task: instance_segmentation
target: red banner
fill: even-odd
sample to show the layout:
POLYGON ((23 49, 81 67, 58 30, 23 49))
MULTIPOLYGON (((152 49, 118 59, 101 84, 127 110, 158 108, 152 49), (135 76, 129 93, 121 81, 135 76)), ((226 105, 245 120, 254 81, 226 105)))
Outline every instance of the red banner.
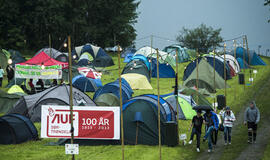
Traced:
MULTIPOLYGON (((75 105, 73 112, 73 120, 74 134, 74 138, 91 139, 120 139, 120 112, 119 107, 76 107, 75 105)), ((57 106, 44 105, 42 108, 41 131, 41 138, 69 138, 71 135, 70 130, 71 126, 70 111, 68 106, 57 106)))

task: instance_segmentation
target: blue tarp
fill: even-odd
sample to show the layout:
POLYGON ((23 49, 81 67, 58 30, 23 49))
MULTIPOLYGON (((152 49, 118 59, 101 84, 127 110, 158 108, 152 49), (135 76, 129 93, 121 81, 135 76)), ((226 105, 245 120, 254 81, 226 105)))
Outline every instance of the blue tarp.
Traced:
MULTIPOLYGON (((218 74, 224 79, 225 78, 224 75, 224 63, 218 59, 216 57, 215 60, 215 69, 218 74)), ((185 81, 190 75, 196 67, 196 60, 195 60, 191 62, 190 62, 186 68, 184 72, 183 80, 185 81)), ((226 80, 231 79, 230 70, 230 69, 227 63, 226 64, 226 80)), ((212 57, 204 57, 202 58, 206 58, 207 61, 213 68, 214 64, 214 58, 212 57)), ((198 65, 199 63, 201 59, 201 58, 202 57, 198 58, 198 65)))
MULTIPOLYGON (((159 62, 159 77, 162 78, 175 78, 175 72, 173 68, 172 68, 170 64, 160 64, 159 62)), ((157 77, 157 63, 156 59, 152 59, 152 77, 157 77)))
POLYGON ((72 80, 72 86, 78 89, 83 92, 94 92, 100 87, 102 87, 102 83, 100 79, 94 79, 88 78, 82 75, 79 75, 75 77, 72 80))
MULTIPOLYGON (((100 95, 106 93, 112 93, 119 98, 120 98, 119 87, 119 80, 117 79, 116 81, 109 83, 98 89, 95 93, 93 98, 94 100, 100 95)), ((124 78, 121 78, 122 88, 122 101, 123 103, 130 99, 132 97, 133 91, 129 84, 128 83, 124 78)))

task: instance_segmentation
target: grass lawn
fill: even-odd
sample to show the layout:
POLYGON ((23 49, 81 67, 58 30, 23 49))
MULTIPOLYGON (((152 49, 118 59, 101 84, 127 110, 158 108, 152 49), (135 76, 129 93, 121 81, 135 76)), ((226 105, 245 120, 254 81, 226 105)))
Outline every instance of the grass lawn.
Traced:
MULTIPOLYGON (((31 160, 54 159, 69 159, 72 157, 65 155, 64 146, 46 146, 47 143, 53 141, 57 141, 57 139, 42 139, 41 141, 31 142, 15 145, 0 145, 0 159, 27 159, 31 160)), ((270 70, 269 68, 270 60, 265 58, 263 60, 269 65, 263 67, 261 66, 255 67, 258 71, 254 83, 250 86, 245 87, 238 85, 238 77, 235 77, 227 83, 232 87, 227 90, 227 103, 235 113, 238 113, 243 105, 252 98, 253 93, 256 92, 263 83, 263 79, 269 78, 270 70)), ((111 145, 107 146, 80 146, 80 154, 76 156, 76 159, 88 159, 107 160, 105 159, 116 160, 121 159, 121 146, 114 146, 111 145)), ((194 144, 185 146, 179 145, 176 147, 172 147, 162 146, 162 159, 177 159, 181 160, 194 159, 201 154, 195 153, 196 146, 194 144)), ((138 146, 127 145, 125 148, 125 158, 133 160, 144 159, 158 159, 159 155, 158 146, 136 145, 138 146)), ((103 74, 102 79, 103 85, 109 82, 115 81, 118 77, 118 65, 109 67, 105 69, 111 71, 107 74, 103 74)), ((160 79, 160 94, 165 94, 173 92, 174 79, 160 79)), ((157 82, 156 78, 152 78, 151 83, 153 90, 135 90, 133 96, 144 94, 157 94, 157 82)), ((189 137, 188 128, 191 120, 179 121, 180 133, 187 133, 189 137)), ((189 63, 181 63, 179 69, 179 79, 182 80, 184 67, 189 63)), ((118 64, 116 55, 112 55, 115 64, 118 64)), ((201 149, 206 150, 207 148, 206 143, 203 143, 201 149)), ((239 146, 235 145, 235 150, 239 149, 239 153, 243 146, 239 146)), ((219 90, 216 94, 224 94, 224 90, 219 90)), ((125 66, 121 58, 121 69, 125 66)), ((40 124, 36 123, 37 128, 40 132, 40 124)), ((248 70, 245 74, 247 78, 249 75, 248 70)), ((92 97, 94 93, 87 93, 92 97)), ((213 98, 209 98, 209 101, 213 102, 213 98)), ((4 86, 7 82, 4 79, 4 86)), ((178 82, 182 85, 182 81, 178 82)), ((240 130, 241 134, 242 136, 242 130, 240 130)), ((235 142, 239 140, 234 139, 235 142)))

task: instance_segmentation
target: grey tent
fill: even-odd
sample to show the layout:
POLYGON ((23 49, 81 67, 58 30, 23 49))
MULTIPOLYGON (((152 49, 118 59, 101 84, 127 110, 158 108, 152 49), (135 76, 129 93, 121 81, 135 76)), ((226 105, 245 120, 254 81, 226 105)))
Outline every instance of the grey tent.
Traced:
MULTIPOLYGON (((69 105, 69 86, 64 84, 56 86, 55 86, 45 90, 42 92, 32 95, 25 96, 21 97, 19 101, 14 105, 12 109, 10 109, 8 113, 18 113, 26 116, 29 117, 32 122, 40 122, 41 118, 41 105, 69 105)), ((89 106, 96 106, 96 105, 89 96, 85 94, 79 90, 75 88, 74 87, 72 91, 73 97, 73 102, 74 106, 80 106, 78 105, 89 106)))
POLYGON ((120 102, 117 96, 112 93, 105 93, 100 95, 94 100, 97 105, 102 106, 119 106, 120 104, 120 102))
POLYGON ((21 97, 21 96, 14 94, 9 94, 1 90, 0 91, 0 113, 7 113, 9 109, 13 107, 13 106, 21 97))
POLYGON ((43 51, 44 52, 49 56, 54 59, 62 62, 68 62, 68 53, 61 52, 53 48, 43 48, 39 50, 35 55, 37 55, 41 52, 43 51))

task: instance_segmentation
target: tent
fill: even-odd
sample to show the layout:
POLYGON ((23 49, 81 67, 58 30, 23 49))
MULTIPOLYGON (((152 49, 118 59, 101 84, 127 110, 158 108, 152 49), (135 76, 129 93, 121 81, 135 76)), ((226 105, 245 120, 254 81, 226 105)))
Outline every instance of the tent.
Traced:
MULTIPOLYGON (((224 66, 223 60, 222 60, 216 56, 215 55, 215 60, 214 62, 214 57, 210 56, 204 56, 206 57, 202 57, 198 58, 198 62, 199 64, 202 59, 203 59, 207 61, 212 67, 213 68, 215 62, 215 70, 219 75, 220 76, 224 79, 225 78, 224 75, 224 66)), ((195 69, 196 67, 196 63, 197 63, 195 59, 194 61, 190 62, 184 71, 184 73, 183 80, 185 81, 195 69)), ((225 65, 226 67, 226 80, 231 79, 230 69, 228 65, 225 65)), ((213 70, 212 68, 211 70, 213 70)))
POLYGON ((64 62, 68 62, 68 53, 61 52, 53 48, 44 48, 40 49, 35 55, 37 55, 41 52, 44 52, 45 53, 52 58, 58 61, 64 62))
POLYGON ((136 51, 136 49, 134 48, 126 48, 121 54, 121 58, 124 58, 128 55, 132 55, 133 57, 133 55, 136 51))
POLYGON ((21 96, 26 95, 22 88, 21 87, 17 85, 12 85, 14 86, 10 87, 7 93, 10 94, 16 94, 21 96))
POLYGON ((139 60, 143 62, 144 62, 144 63, 147 67, 149 71, 151 66, 151 65, 147 58, 148 57, 146 57, 143 55, 138 54, 136 55, 135 55, 131 58, 129 62, 133 60, 139 60))
MULTIPOLYGON (((40 122, 41 120, 41 106, 50 104, 51 105, 69 105, 69 91, 70 87, 67 85, 63 84, 61 85, 55 86, 36 94, 24 96, 20 98, 20 100, 10 109, 8 113, 18 113, 27 116, 33 122, 40 122)), ((72 91, 73 97, 73 105, 76 106, 82 105, 86 106, 96 106, 95 104, 90 97, 79 90, 75 88, 74 87, 72 91)))
POLYGON ((126 63, 130 62, 134 54, 128 54, 124 57, 124 61, 122 62, 126 63))
POLYGON ((68 63, 64 62, 61 62, 54 59, 50 57, 44 52, 43 51, 41 52, 40 53, 36 55, 32 58, 22 63, 18 63, 17 65, 37 65, 42 66, 40 65, 48 66, 57 65, 61 65, 63 69, 68 68, 68 63))
POLYGON ((38 132, 36 128, 32 122, 26 117, 22 115, 16 114, 9 114, 1 117, 0 118, 0 131, 1 129, 0 136, 0 144, 17 144, 25 142, 31 140, 37 140, 38 138, 38 132))
POLYGON ((176 53, 176 49, 178 53, 178 62, 180 63, 189 61, 190 57, 189 59, 189 55, 186 51, 186 48, 183 48, 179 45, 171 45, 166 47, 162 50, 174 56, 175 57, 176 53))
POLYGON ((186 88, 178 90, 178 92, 179 94, 188 95, 192 96, 193 100, 199 105, 210 105, 211 107, 211 103, 207 100, 205 95, 203 94, 206 92, 210 93, 205 89, 198 89, 198 93, 197 90, 195 88, 191 87, 192 88, 186 88), (197 103, 197 99, 198 97, 198 101, 197 103))
MULTIPOLYGON (((266 63, 258 56, 254 50, 250 50, 248 55, 247 50, 242 47, 237 47, 236 50, 236 58, 241 58, 245 60, 249 65, 266 65, 266 63)), ((229 54, 234 55, 234 54, 233 50, 232 52, 229 52, 229 54)))
MULTIPOLYGON (((198 65, 198 87, 196 83, 197 75, 197 69, 194 69, 193 71, 188 78, 184 81, 184 85, 188 87, 192 87, 195 86, 198 88, 203 88, 207 89, 210 93, 214 93, 215 92, 215 88, 218 89, 222 89, 225 88, 225 84, 224 79, 220 76, 219 75, 207 61, 203 59, 202 58, 198 65), (215 73, 215 87, 214 86, 214 71, 215 73)), ((228 88, 228 85, 227 86, 228 88)))
MULTIPOLYGON (((62 79, 67 82, 69 81, 69 69, 67 68, 68 69, 63 69, 62 72, 62 79)), ((80 75, 80 74, 76 66, 72 66, 72 78, 76 77, 76 76, 80 75)))
POLYGON ((249 67, 248 63, 241 58, 237 58, 237 60, 239 64, 241 69, 245 69, 249 68, 249 67))
MULTIPOLYGON (((142 95, 140 96, 134 97, 128 101, 123 105, 123 118, 124 138, 126 144, 136 144, 136 136, 137 138, 137 144, 152 145, 158 145, 158 97, 155 95, 142 95), (136 135, 137 132, 137 137, 136 135)), ((176 122, 176 118, 173 110, 169 103, 164 100, 165 99, 160 98, 161 132, 161 141, 163 145, 169 142, 168 138, 169 139, 173 138, 172 136, 166 135, 166 122, 176 122)))
MULTIPOLYGON (((175 72, 171 65, 169 64, 160 64, 159 62, 159 78, 175 78, 175 72)), ((156 59, 152 59, 152 68, 151 66, 152 71, 151 73, 152 77, 157 77, 157 63, 156 59)))
POLYGON ((126 73, 128 74, 124 74, 120 76, 125 79, 129 84, 130 86, 133 90, 142 89, 153 89, 151 85, 148 81, 146 77, 143 75, 135 73, 126 73))
POLYGON ((225 54, 225 59, 233 69, 235 72, 235 73, 239 73, 240 71, 240 67, 238 62, 236 58, 234 58, 234 56, 227 54, 225 54))
POLYGON ((95 103, 99 106, 120 106, 120 102, 118 97, 112 93, 105 93, 100 95, 95 99, 95 103))
POLYGON ((6 52, 8 52, 10 56, 10 59, 12 59, 12 64, 11 64, 14 68, 15 66, 15 64, 25 62, 26 60, 21 54, 20 52, 15 50, 10 49, 6 52))
MULTIPOLYGON (((16 78, 16 85, 20 85, 25 84, 26 80, 25 78, 16 78)), ((13 78, 6 86, 5 88, 9 88, 13 86, 14 84, 15 86, 15 78, 13 78)))
POLYGON ((79 61, 83 59, 85 59, 91 62, 93 61, 93 57, 90 53, 86 52, 85 52, 83 53, 82 53, 79 59, 79 61))
POLYGON ((87 66, 93 66, 92 62, 87 59, 82 59, 78 61, 77 65, 80 66, 84 67, 87 66))
POLYGON ((137 59, 135 59, 133 60, 127 64, 126 65, 123 69, 122 74, 133 73, 135 73, 143 75, 147 78, 150 83, 150 73, 147 66, 146 67, 145 63, 137 59))
POLYGON ((101 79, 102 74, 101 72, 97 72, 94 68, 84 67, 81 67, 77 68, 79 73, 85 76, 86 77, 94 79, 101 79))
POLYGON ((0 90, 0 113, 6 113, 10 110, 9 109, 13 107, 13 105, 22 97, 19 95, 13 94, 9 94, 4 91, 0 90))
POLYGON ((102 87, 102 83, 100 79, 94 79, 88 78, 83 75, 79 75, 75 77, 72 80, 72 86, 78 89, 83 92, 94 92, 100 87, 102 87))
POLYGON ((76 57, 80 57, 83 53, 87 52, 90 53, 93 58, 93 65, 96 67, 106 67, 114 65, 114 63, 112 59, 102 48, 89 44, 85 44, 85 45, 77 47, 75 47, 75 50, 73 52, 74 55, 76 55, 76 57))
MULTIPOLYGON (((8 65, 8 58, 1 49, 0 52, 0 67, 5 70, 8 65)), ((6 75, 6 70, 5 73, 6 75)))
MULTIPOLYGON (((191 108, 193 108, 192 103, 195 104, 195 103, 192 97, 190 96, 186 96, 179 94, 178 97, 178 110, 179 112, 178 119, 186 120, 188 119, 192 119, 195 114, 196 116, 196 112, 191 108)), ((164 98, 173 108, 174 112, 177 112, 176 104, 176 100, 175 95, 172 95, 164 98)))
MULTIPOLYGON (((137 55, 142 55, 150 59, 155 58, 157 58, 157 53, 156 49, 152 48, 148 46, 146 46, 141 48, 135 52, 134 56, 137 55)), ((159 50, 158 52, 159 54, 160 59, 159 57, 160 64, 161 63, 168 63, 173 66, 175 66, 175 60, 172 55, 171 55, 166 52, 159 50)))
MULTIPOLYGON (((119 85, 119 79, 116 80, 116 81, 109 83, 108 83, 102 87, 99 88, 95 93, 93 97, 94 100, 96 100, 96 98, 105 93, 112 93, 119 99, 120 99, 119 90, 120 92, 119 85)), ((130 99, 132 97, 133 91, 128 82, 123 78, 121 78, 122 88, 122 101, 123 103, 130 99)))

